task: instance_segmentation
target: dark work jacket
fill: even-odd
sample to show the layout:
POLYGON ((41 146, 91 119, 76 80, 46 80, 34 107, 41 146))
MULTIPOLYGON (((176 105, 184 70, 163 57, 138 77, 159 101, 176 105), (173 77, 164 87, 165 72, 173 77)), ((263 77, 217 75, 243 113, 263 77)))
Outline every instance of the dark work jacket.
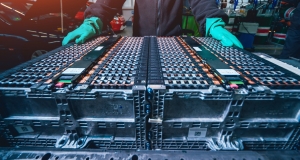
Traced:
MULTIPOLYGON (((135 0, 134 13, 133 36, 177 36, 181 34, 182 14, 183 4, 183 0, 135 0)), ((217 17, 221 18, 226 22, 228 21, 228 17, 222 10, 218 9, 215 0, 189 0, 192 11, 197 21, 200 25, 199 31, 204 35, 205 31, 205 18, 213 18, 217 17)), ((116 13, 121 10, 125 0, 97 0, 97 2, 88 7, 85 12, 85 16, 86 18, 95 16, 101 19, 105 28, 110 22, 116 13)))
POLYGON ((287 36, 285 40, 285 44, 281 53, 280 58, 287 58, 291 56, 296 58, 300 59, 300 21, 300 3, 298 3, 298 5, 294 12, 293 16, 291 18, 291 25, 288 30, 287 32, 287 36))

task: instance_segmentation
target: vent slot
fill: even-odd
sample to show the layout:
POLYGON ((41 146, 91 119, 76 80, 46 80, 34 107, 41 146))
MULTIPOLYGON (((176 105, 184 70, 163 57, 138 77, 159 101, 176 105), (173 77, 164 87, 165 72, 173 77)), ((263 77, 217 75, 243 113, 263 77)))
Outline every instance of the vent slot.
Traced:
POLYGON ((181 128, 182 127, 182 123, 180 122, 176 122, 174 123, 173 124, 173 128, 181 128))
POLYGON ((268 124, 269 123, 260 123, 259 128, 267 128, 268 124))
POLYGON ((192 125, 193 128, 200 128, 201 127, 201 123, 199 122, 194 122, 192 125))
POLYGON ((125 124, 120 122, 116 123, 117 128, 125 128, 125 124))
POLYGON ((32 121, 34 127, 35 126, 42 126, 40 121, 32 121))
POLYGON ((242 100, 236 100, 232 101, 232 106, 243 106, 244 101, 242 100))
POLYGON ((240 124, 240 128, 248 128, 249 127, 249 123, 245 122, 244 122, 240 124))
POLYGON ((52 121, 50 122, 51 126, 55 127, 59 127, 59 122, 57 121, 52 121))
POLYGON ((220 127, 220 123, 212 123, 211 126, 213 128, 219 128, 220 127))
POLYGON ((233 117, 233 112, 229 112, 228 115, 228 117, 233 117))
POLYGON ((239 115, 239 112, 234 112, 233 116, 236 117, 240 116, 239 115))
POLYGON ((233 122, 226 122, 225 126, 228 128, 233 128, 235 125, 235 123, 233 122))
POLYGON ((87 122, 79 122, 79 126, 82 127, 88 127, 87 122))
POLYGON ((279 123, 277 127, 278 128, 286 128, 287 124, 285 123, 279 123))
POLYGON ((97 123, 99 128, 106 128, 106 123, 104 122, 99 122, 97 123))
POLYGON ((65 111, 66 115, 67 116, 71 116, 71 112, 69 111, 65 111))
POLYGON ((65 120, 64 123, 66 126, 73 126, 73 121, 67 120, 65 120))
POLYGON ((14 125, 24 125, 23 122, 24 121, 17 120, 13 122, 16 124, 14 125))
MULTIPOLYGON (((66 114, 64 110, 61 110, 60 113, 61 116, 66 116, 66 114)), ((58 102, 56 103, 60 104, 62 103, 58 102)), ((57 101, 60 101, 58 98, 57 101)))

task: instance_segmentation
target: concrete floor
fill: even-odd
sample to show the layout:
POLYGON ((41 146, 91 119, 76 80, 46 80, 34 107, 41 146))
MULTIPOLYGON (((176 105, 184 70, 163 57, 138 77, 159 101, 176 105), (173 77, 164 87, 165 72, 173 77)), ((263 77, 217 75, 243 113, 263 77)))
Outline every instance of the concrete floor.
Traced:
POLYGON ((282 51, 283 45, 277 44, 270 44, 266 45, 254 45, 255 51, 253 52, 260 52, 265 53, 269 55, 274 56, 275 58, 279 56, 280 55, 282 51))
POLYGON ((126 26, 126 27, 123 31, 119 32, 116 32, 117 35, 126 36, 132 36, 133 31, 132 30, 132 26, 126 26))

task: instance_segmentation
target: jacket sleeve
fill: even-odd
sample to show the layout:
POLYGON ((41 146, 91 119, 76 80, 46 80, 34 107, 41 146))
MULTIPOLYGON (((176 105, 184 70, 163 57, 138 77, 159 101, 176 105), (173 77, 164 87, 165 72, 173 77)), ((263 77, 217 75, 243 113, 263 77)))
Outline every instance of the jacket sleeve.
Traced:
POLYGON ((189 0, 192 11, 196 19, 199 24, 199 30, 203 37, 204 35, 205 37, 205 26, 206 18, 222 18, 225 23, 229 22, 228 21, 228 15, 222 10, 218 9, 217 5, 215 0, 189 0))
POLYGON ((126 0, 97 0, 96 3, 93 4, 88 7, 85 11, 84 16, 85 18, 96 17, 100 18, 103 23, 103 26, 105 30, 108 24, 109 25, 114 16, 118 13, 118 11, 122 10, 122 7, 125 1, 126 0))

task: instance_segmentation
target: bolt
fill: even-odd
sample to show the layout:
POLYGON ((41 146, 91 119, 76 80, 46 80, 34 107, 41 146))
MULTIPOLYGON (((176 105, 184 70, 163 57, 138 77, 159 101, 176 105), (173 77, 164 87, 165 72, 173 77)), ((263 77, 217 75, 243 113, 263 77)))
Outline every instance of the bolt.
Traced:
POLYGON ((148 114, 152 113, 151 112, 151 108, 150 104, 148 104, 144 107, 146 108, 145 112, 148 114))
POLYGON ((151 146, 149 142, 146 143, 146 148, 147 150, 151 150, 151 146))

